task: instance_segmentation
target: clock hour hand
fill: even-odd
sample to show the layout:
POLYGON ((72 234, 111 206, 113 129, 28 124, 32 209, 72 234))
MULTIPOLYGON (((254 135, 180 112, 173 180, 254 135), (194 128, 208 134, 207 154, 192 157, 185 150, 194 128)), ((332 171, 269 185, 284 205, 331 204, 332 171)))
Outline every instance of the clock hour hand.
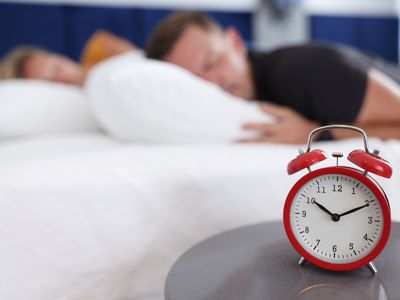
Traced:
POLYGON ((316 201, 313 202, 319 207, 319 208, 327 213, 331 216, 334 214, 330 212, 327 208, 320 204, 316 201))
POLYGON ((357 207, 347 211, 339 215, 339 217, 341 217, 345 215, 347 215, 357 211, 365 207, 367 207, 371 204, 368 203, 362 206, 357 207))

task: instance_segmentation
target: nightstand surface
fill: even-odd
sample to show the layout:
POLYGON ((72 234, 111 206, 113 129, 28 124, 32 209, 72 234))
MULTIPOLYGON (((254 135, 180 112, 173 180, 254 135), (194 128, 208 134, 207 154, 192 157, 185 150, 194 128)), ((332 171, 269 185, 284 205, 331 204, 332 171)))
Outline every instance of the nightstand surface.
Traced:
POLYGON ((350 272, 334 272, 321 269, 307 262, 303 267, 298 265, 299 256, 287 239, 282 222, 269 222, 244 227, 225 232, 207 239, 191 248, 177 260, 169 272, 165 286, 165 300, 230 300, 303 299, 328 300, 332 299, 373 300, 400 299, 400 224, 393 221, 391 236, 388 244, 384 250, 374 262, 379 273, 375 276, 365 267, 350 272))

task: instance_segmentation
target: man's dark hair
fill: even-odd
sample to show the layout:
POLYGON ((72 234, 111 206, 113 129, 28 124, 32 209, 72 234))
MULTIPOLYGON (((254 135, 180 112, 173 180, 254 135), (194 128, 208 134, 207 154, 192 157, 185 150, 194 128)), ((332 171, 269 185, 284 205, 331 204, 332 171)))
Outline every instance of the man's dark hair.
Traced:
POLYGON ((212 31, 214 30, 221 31, 222 29, 218 23, 208 15, 198 12, 177 12, 169 15, 159 23, 151 35, 147 43, 146 52, 146 56, 149 58, 161 60, 170 53, 174 45, 188 27, 192 25, 197 26, 207 31, 212 31))

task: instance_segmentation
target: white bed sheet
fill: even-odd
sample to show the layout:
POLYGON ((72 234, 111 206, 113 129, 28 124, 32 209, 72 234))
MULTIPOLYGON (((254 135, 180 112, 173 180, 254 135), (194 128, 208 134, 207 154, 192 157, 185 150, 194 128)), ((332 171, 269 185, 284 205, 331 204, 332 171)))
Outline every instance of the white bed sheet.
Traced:
MULTIPOLYGON (((224 230, 252 223, 281 219, 283 203, 289 189, 303 173, 288 177, 285 164, 297 154, 297 146, 269 145, 224 145, 216 146, 131 145, 116 143, 103 135, 70 135, 9 141, 0 145, 0 299, 29 300, 58 300, 163 299, 163 285, 168 270, 175 260, 188 248, 201 240, 224 230)), ((394 176, 392 180, 379 179, 391 200, 394 219, 400 220, 399 187, 400 143, 394 140, 386 143, 374 139, 370 144, 381 148, 383 156, 394 164, 394 176)), ((337 151, 347 152, 361 146, 360 139, 318 145, 328 152, 337 151)))

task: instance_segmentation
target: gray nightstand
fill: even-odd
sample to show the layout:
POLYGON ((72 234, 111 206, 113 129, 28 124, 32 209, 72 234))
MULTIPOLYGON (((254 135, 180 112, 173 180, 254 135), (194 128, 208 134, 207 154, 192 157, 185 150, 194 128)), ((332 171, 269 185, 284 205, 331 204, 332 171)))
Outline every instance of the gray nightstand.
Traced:
POLYGON ((172 267, 167 278, 165 288, 165 300, 222 300, 309 299, 328 300, 333 299, 372 300, 400 299, 400 223, 393 223, 391 235, 388 245, 378 258, 374 261, 379 273, 375 276, 365 267, 349 272, 336 272, 320 269, 309 263, 302 267, 298 265, 299 256, 288 241, 281 222, 271 222, 245 227, 223 233, 203 241, 186 252, 172 267))

